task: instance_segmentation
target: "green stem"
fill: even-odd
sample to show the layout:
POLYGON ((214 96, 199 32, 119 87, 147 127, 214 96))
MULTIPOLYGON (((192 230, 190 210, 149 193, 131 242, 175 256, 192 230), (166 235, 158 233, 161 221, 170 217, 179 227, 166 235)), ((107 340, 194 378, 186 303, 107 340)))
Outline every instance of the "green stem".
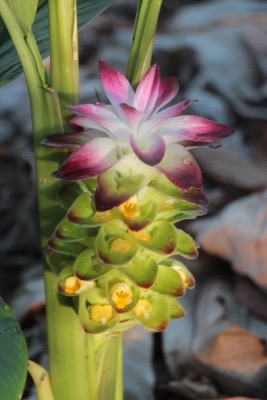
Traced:
MULTIPOLYGON (((61 47, 60 42, 69 43, 77 42, 75 34, 77 30, 75 26, 76 16, 73 11, 75 2, 59 1, 52 0, 50 6, 50 16, 53 20, 53 37, 51 41, 51 62, 53 70, 53 87, 46 81, 46 75, 38 49, 31 31, 24 32, 6 1, 0 1, 0 13, 6 25, 20 58, 27 82, 31 105, 36 163, 40 225, 41 229, 42 245, 45 245, 55 226, 62 216, 57 200, 58 181, 50 177, 51 173, 56 170, 65 152, 40 146, 40 141, 49 134, 62 131, 62 121, 58 93, 63 98, 72 102, 77 98, 78 77, 77 68, 77 53, 73 54, 75 46, 69 45, 69 54, 62 59, 55 54, 54 45, 57 49, 61 47), (65 21, 67 6, 73 18, 70 30, 65 21), (67 75, 63 71, 69 71, 65 64, 73 65, 73 74, 67 75), (55 30, 57 26, 61 29, 60 34, 56 35, 55 30), (53 16, 53 10, 57 13, 58 22, 53 16), (67 27, 64 33, 64 25, 67 27)), ((46 301, 51 383, 54 396, 56 400, 64 400, 71 399, 88 400, 88 394, 87 377, 85 361, 85 334, 70 302, 57 294, 57 277, 44 265, 46 301)))
POLYGON ((133 34, 132 44, 129 57, 126 75, 127 77, 134 87, 136 87, 141 78, 150 67, 157 24, 162 2, 162 0, 139 0, 133 34))
MULTIPOLYGON (((77 9, 76 0, 49 0, 49 16, 50 38, 50 50, 51 86, 57 91, 60 101, 60 106, 76 104, 79 100, 79 71, 77 21, 77 9)), ((69 114, 61 108, 64 116, 69 114)))
POLYGON ((48 85, 46 81, 46 77, 45 70, 42 64, 42 60, 37 48, 34 38, 31 31, 24 32, 12 11, 9 5, 6 1, 0 1, 0 14, 5 23, 16 49, 24 71, 29 93, 32 113, 33 127, 35 132, 38 132, 36 139, 41 140, 44 136, 47 129, 52 129, 55 120, 54 109, 51 95, 48 89, 48 85))
POLYGON ((39 365, 32 361, 29 361, 28 366, 28 370, 32 378, 36 388, 37 396, 38 400, 55 400, 52 391, 49 377, 47 371, 39 365))
POLYGON ((87 335, 87 351, 88 356, 87 360, 88 364, 88 379, 90 394, 89 400, 123 400, 123 386, 122 355, 122 334, 112 335, 108 333, 104 333, 102 334, 91 334, 87 335))
MULTIPOLYGON (((71 300, 57 293, 57 278, 46 266, 45 273, 46 300, 50 369, 51 381, 54 394, 57 400, 78 399, 85 400, 89 399, 85 350, 85 341, 86 335, 82 327, 75 311, 71 300)), ((59 101, 59 105, 55 107, 62 113, 62 105, 76 103, 78 98, 79 78, 78 71, 77 30, 76 0, 49 0, 50 51, 51 57, 51 85, 56 97, 59 101)), ((58 207, 57 200, 54 192, 53 199, 54 205, 58 207)), ((59 125, 57 129, 62 129, 59 125)))
POLYGON ((46 290, 46 301, 48 325, 49 353, 50 373, 54 396, 56 400, 66 400, 70 399, 89 400, 89 392, 87 376, 87 370, 85 350, 85 345, 86 335, 75 312, 70 299, 57 293, 57 278, 48 268, 45 272, 46 290))

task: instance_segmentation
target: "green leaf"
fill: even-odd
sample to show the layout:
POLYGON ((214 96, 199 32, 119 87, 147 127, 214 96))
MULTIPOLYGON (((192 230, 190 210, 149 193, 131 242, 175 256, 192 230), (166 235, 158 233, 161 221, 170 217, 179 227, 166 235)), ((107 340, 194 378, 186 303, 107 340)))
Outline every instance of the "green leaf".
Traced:
POLYGON ((26 344, 24 337, 19 324, 15 319, 13 314, 10 309, 0 297, 0 389, 0 393, 1 399, 14 400, 20 399, 22 395, 25 383, 27 372, 27 364, 28 360, 26 344))
MULTIPOLYGON (((5 84, 14 79, 22 73, 21 65, 12 41, 6 28, 1 18, 0 19, 0 85, 5 84)), ((49 54, 49 40, 48 17, 48 0, 39 0, 36 16, 32 29, 39 48, 39 50, 43 58, 47 57, 49 54)), ((112 4, 116 2, 116 0, 77 0, 78 22, 79 28, 80 28, 102 12, 112 4)), ((12 3, 16 10, 16 14, 19 14, 18 19, 23 28, 29 29, 35 14, 35 6, 36 0, 7 0, 10 4, 12 3)))
POLYGON ((25 7, 25 0, 6 0, 9 5, 13 13, 18 21, 21 28, 25 33, 26 34, 31 28, 34 21, 37 9, 38 4, 38 0, 27 0, 27 7, 25 7))
POLYGON ((162 2, 162 0, 152 1, 140 1, 138 5, 137 15, 135 20, 132 44, 127 69, 127 77, 134 87, 136 87, 141 78, 150 67, 153 50, 153 45, 156 32, 157 24, 162 2))

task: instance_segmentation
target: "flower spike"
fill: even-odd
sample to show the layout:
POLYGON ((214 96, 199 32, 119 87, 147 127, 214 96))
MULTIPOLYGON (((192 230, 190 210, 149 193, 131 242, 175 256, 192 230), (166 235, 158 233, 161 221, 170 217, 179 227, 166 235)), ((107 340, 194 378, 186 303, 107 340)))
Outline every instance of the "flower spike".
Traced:
POLYGON ((194 278, 177 256, 192 260, 198 256, 198 246, 188 234, 174 225, 180 221, 206 214, 207 201, 202 190, 202 174, 196 161, 188 149, 200 145, 215 146, 219 141, 233 132, 231 128, 201 117, 180 114, 193 103, 188 100, 166 107, 175 97, 179 89, 177 81, 174 77, 162 80, 158 65, 153 65, 142 78, 135 91, 122 73, 100 61, 99 65, 101 82, 110 103, 83 104, 66 107, 75 115, 69 122, 76 132, 51 135, 43 143, 49 146, 68 148, 72 152, 52 176, 68 181, 59 188, 59 204, 65 212, 65 216, 57 226, 48 241, 45 253, 49 267, 59 276, 57 288, 61 295, 72 297, 82 326, 85 332, 92 334, 110 332, 115 335, 139 324, 154 332, 164 331, 170 320, 185 316, 185 311, 177 300, 185 294, 186 290, 194 287, 194 278))

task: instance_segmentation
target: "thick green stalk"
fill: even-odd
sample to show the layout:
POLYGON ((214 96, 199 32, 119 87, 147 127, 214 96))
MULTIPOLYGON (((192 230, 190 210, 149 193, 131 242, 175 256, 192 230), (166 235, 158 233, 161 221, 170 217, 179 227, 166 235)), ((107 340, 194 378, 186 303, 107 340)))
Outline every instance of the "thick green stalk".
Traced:
POLYGON ((88 375, 88 381, 90 393, 89 400, 123 400, 123 380, 122 366, 123 362, 122 357, 122 334, 112 335, 105 332, 98 334, 88 334, 86 343, 88 375))
MULTIPOLYGON (((69 12, 73 14, 72 31, 71 38, 69 28, 66 33, 62 30, 60 35, 53 37, 52 42, 59 47, 61 39, 64 43, 69 42, 69 55, 63 59, 57 59, 56 63, 52 61, 53 67, 58 73, 54 75, 52 88, 46 79, 46 75, 38 49, 31 31, 24 31, 6 1, 0 1, 0 13, 8 29, 21 61, 27 82, 31 105, 36 163, 40 224, 41 229, 42 245, 45 245, 55 226, 62 216, 57 203, 57 194, 58 182, 50 176, 56 170, 63 157, 63 152, 40 145, 41 140, 51 133, 63 131, 58 92, 60 88, 60 96, 65 97, 72 102, 77 98, 78 74, 75 73, 67 78, 65 73, 60 74, 61 69, 66 70, 64 64, 76 64, 73 69, 77 71, 77 54, 73 55, 75 46, 71 46, 77 32, 75 25, 76 18, 73 5, 68 4, 69 12), (67 86, 64 90, 64 81, 67 86)), ((88 400, 87 375, 85 361, 85 334, 74 311, 70 301, 58 295, 56 288, 57 280, 56 276, 44 265, 48 331, 51 383, 55 399, 60 400, 75 399, 88 400)), ((67 2, 60 2, 65 11, 60 14, 59 1, 52 0, 50 8, 50 15, 54 13, 52 9, 56 6, 61 29, 65 22, 67 2)))
POLYGON ((135 22, 132 43, 128 63, 126 75, 127 77, 134 87, 136 87, 141 78, 150 67, 157 24, 162 2, 162 0, 139 0, 135 22))
MULTIPOLYGON (((89 399, 85 350, 85 343, 86 335, 74 310, 72 300, 57 293, 57 278, 46 266, 45 275, 47 317, 49 350, 50 372, 53 392, 57 400, 79 399, 84 400, 89 399)), ((79 80, 78 67, 78 52, 76 0, 49 0, 49 9, 51 76, 51 85, 55 98, 59 100, 59 105, 55 104, 56 111, 62 114, 64 104, 76 104, 78 97, 79 80)), ((58 126, 58 131, 62 127, 58 126)))
POLYGON ((49 354, 50 377, 54 395, 56 400, 70 400, 74 399, 89 400, 89 395, 85 349, 85 337, 86 335, 74 310, 70 299, 58 294, 57 289, 57 278, 48 268, 45 273, 46 289, 46 298, 48 332, 49 354))
POLYGON ((49 0, 49 16, 50 38, 50 52, 51 86, 57 91, 63 115, 68 115, 67 111, 64 112, 62 106, 76 104, 79 100, 79 71, 77 21, 77 9, 76 0, 49 0))

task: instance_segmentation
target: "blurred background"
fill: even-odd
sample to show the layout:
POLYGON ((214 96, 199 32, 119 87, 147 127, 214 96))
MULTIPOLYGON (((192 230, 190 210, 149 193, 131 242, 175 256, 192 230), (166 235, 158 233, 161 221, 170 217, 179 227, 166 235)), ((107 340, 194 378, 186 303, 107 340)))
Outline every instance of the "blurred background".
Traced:
MULTIPOLYGON (((235 398, 267 399, 267 393, 267 121, 267 0, 164 0, 156 37, 153 62, 159 63, 163 77, 176 75, 181 88, 176 100, 199 99, 189 108, 188 113, 210 118, 235 128, 235 134, 223 141, 222 146, 216 149, 204 148, 192 150, 203 171, 205 192, 209 202, 208 215, 179 225, 191 234, 200 245, 200 256, 196 261, 185 262, 196 277, 196 288, 188 293, 181 301, 187 312, 187 317, 171 323, 164 335, 152 335, 140 328, 134 329, 125 335, 125 400, 175 400, 235 398)), ((12 307, 22 326, 29 346, 29 357, 47 367, 45 317, 38 221, 30 110, 24 79, 21 77, 0 89, 0 234, 0 295, 12 307)), ((120 71, 125 72, 137 2, 136 0, 119 0, 80 31, 80 54, 81 102, 96 102, 96 92, 102 93, 98 73, 98 60, 102 59, 120 71)), ((35 400, 34 392, 29 382, 24 398, 35 400)))

